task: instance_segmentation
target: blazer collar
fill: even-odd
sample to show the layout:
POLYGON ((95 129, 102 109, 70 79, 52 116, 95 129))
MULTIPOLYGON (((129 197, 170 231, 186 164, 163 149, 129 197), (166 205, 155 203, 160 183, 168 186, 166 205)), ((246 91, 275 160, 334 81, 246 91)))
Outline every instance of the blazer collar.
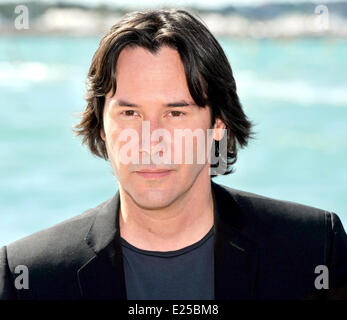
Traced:
POLYGON ((254 217, 246 214, 245 210, 249 210, 252 208, 246 207, 233 195, 232 189, 228 190, 212 181, 212 193, 214 200, 214 222, 215 234, 214 238, 215 254, 214 277, 215 275, 215 300, 251 300, 255 299, 255 290, 258 253, 256 242, 252 239, 256 233, 256 222, 254 217))
POLYGON ((119 215, 120 199, 118 190, 115 196, 100 206, 95 213, 95 217, 90 229, 84 239, 88 245, 93 251, 93 255, 78 271, 78 278, 82 299, 105 300, 126 300, 126 291, 122 255, 120 240, 119 215))
MULTIPOLYGON (((244 209, 230 189, 229 190, 211 181, 211 187, 214 203, 214 239, 215 255, 214 264, 215 296, 216 300, 254 299, 257 263, 258 257, 256 244, 251 238, 255 231, 256 224, 254 220, 247 219, 244 209)), ((120 201, 119 190, 115 196, 100 206, 95 214, 95 218, 85 238, 86 243, 93 251, 93 255, 78 271, 78 277, 81 293, 83 299, 107 299, 126 300, 126 291, 121 246, 120 242, 119 213, 120 201)))

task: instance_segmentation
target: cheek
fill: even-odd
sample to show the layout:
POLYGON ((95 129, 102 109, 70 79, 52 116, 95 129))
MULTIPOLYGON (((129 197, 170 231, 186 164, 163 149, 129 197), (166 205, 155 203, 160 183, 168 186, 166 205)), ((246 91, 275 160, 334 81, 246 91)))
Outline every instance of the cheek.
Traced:
POLYGON ((194 135, 189 134, 185 135, 180 135, 177 137, 172 139, 171 150, 172 160, 175 164, 182 165, 202 165, 206 164, 207 160, 207 152, 208 148, 207 138, 207 134, 205 130, 201 128, 196 128, 194 135))
POLYGON ((181 138, 175 139, 175 129, 171 130, 172 143, 171 146, 171 152, 173 161, 177 161, 173 159, 182 159, 180 164, 194 165, 205 164, 208 160, 207 158, 208 154, 208 150, 210 150, 211 142, 210 131, 209 133, 210 125, 210 118, 208 109, 202 111, 194 117, 188 122, 186 122, 184 128, 176 128, 176 132, 180 131, 181 133, 177 135, 179 137, 184 136, 181 138), (189 131, 190 133, 194 133, 193 136, 184 133, 184 129, 189 131))
POLYGON ((118 146, 117 145, 119 142, 119 137, 121 130, 122 129, 115 125, 112 125, 114 124, 110 122, 105 125, 106 142, 110 151, 113 151, 113 149, 117 149, 118 146))
POLYGON ((113 120, 108 117, 107 117, 105 118, 104 119, 104 130, 106 138, 106 144, 108 155, 111 161, 114 162, 115 158, 117 154, 117 150, 120 148, 119 143, 120 142, 119 137, 122 130, 122 128, 113 120))
POLYGON ((114 112, 109 111, 105 114, 104 121, 104 125, 106 137, 106 141, 109 148, 113 150, 113 149, 118 150, 122 145, 126 143, 126 141, 121 141, 120 137, 125 136, 130 132, 135 132, 133 131, 139 132, 138 125, 135 125, 126 121, 121 121, 114 112))

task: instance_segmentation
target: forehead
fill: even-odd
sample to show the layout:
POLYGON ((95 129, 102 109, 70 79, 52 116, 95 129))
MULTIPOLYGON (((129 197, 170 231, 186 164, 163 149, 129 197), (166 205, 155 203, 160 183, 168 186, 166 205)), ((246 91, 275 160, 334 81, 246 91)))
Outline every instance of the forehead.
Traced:
POLYGON ((117 63, 116 71, 117 87, 116 94, 128 94, 135 93, 140 97, 143 95, 181 95, 190 96, 187 84, 184 67, 179 54, 176 50, 166 46, 162 46, 157 52, 153 53, 141 47, 127 47, 122 50, 119 56, 117 63))

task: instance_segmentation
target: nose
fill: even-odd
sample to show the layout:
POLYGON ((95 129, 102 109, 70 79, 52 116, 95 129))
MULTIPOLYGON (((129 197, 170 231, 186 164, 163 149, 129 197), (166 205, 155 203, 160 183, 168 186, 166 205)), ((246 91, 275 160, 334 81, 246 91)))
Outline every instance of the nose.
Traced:
POLYGON ((140 155, 142 158, 142 164, 151 164, 154 157, 162 157, 169 147, 170 142, 167 135, 170 135, 169 131, 165 128, 160 120, 156 118, 151 118, 153 119, 143 120, 142 123, 140 138, 140 155))

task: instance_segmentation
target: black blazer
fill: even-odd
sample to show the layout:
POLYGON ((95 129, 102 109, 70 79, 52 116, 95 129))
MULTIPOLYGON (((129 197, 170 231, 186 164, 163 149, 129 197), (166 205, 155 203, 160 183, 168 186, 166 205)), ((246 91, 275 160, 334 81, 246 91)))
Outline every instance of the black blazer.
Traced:
MULTIPOLYGON (((347 287, 347 237, 340 220, 334 213, 291 202, 277 200, 230 188, 211 182, 215 209, 214 219, 215 235, 215 300, 234 299, 301 299, 317 293, 321 298, 327 290, 315 288, 316 266, 325 264, 329 269, 329 288, 347 287)), ((113 198, 73 218, 19 240, 0 249, 0 299, 118 299, 126 300, 126 293, 120 239, 118 212, 120 201, 118 191, 113 198), (29 289, 15 289, 14 280, 18 275, 13 271, 17 265, 26 265, 29 271, 29 289)))

